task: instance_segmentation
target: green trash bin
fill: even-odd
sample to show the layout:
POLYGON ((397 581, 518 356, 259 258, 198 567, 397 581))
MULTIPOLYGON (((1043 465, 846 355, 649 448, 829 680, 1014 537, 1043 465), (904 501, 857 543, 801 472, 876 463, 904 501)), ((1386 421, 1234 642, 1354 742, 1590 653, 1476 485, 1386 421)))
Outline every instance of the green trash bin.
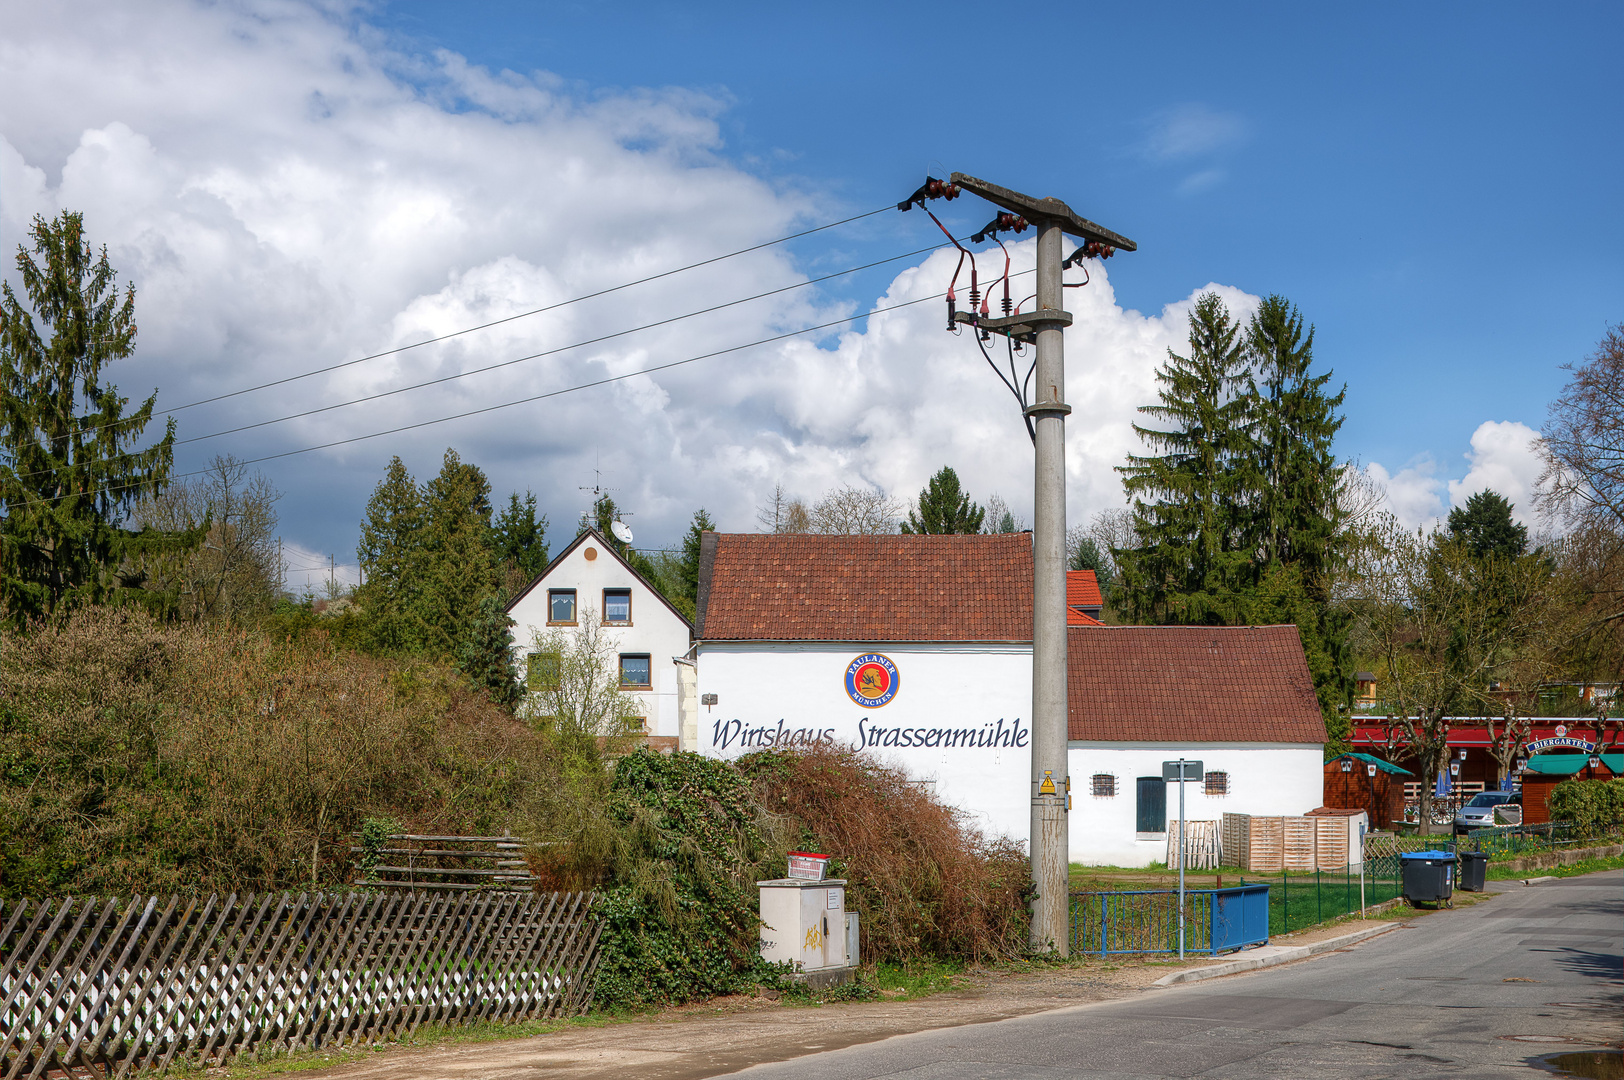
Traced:
POLYGON ((1404 853, 1401 857, 1403 895, 1408 901, 1429 903, 1452 902, 1455 856, 1445 851, 1404 853))
POLYGON ((1487 853, 1473 851, 1460 853, 1460 887, 1465 891, 1482 892, 1485 887, 1487 865, 1489 858, 1487 853))

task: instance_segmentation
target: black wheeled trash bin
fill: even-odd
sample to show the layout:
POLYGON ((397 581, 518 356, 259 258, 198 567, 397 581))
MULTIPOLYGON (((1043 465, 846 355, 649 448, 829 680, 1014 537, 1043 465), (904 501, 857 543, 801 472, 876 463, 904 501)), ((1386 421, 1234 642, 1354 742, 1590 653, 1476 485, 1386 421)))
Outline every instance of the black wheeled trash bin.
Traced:
POLYGON ((1481 852, 1461 852, 1460 857, 1460 887, 1465 891, 1481 892, 1485 889, 1486 868, 1489 858, 1488 854, 1481 852))
POLYGON ((1402 870, 1402 889, 1404 897, 1411 902, 1452 902, 1453 878, 1455 859, 1451 853, 1440 851, 1406 853, 1401 856, 1402 870))

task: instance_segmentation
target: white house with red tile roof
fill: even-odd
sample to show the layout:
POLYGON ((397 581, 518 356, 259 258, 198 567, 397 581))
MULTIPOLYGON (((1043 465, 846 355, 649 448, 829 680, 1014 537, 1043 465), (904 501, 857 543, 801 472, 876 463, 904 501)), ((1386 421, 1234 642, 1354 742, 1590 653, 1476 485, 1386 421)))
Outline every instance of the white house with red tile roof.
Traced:
POLYGON ((681 713, 692 696, 691 626, 686 618, 618 554, 614 545, 594 529, 585 529, 528 585, 506 607, 515 624, 513 632, 517 662, 528 685, 543 675, 531 662, 535 637, 555 631, 572 632, 589 613, 598 619, 611 642, 622 687, 642 705, 645 732, 655 748, 676 749, 681 725, 681 713))
MULTIPOLYGON (((1031 624, 1033 565, 1030 534, 835 536, 796 534, 705 534, 697 604, 698 724, 683 740, 705 754, 731 758, 759 749, 823 742, 845 744, 901 766, 988 833, 1026 840, 1030 817, 1031 624)), ((1159 774, 1162 759, 1204 757, 1231 794, 1192 795, 1188 805, 1215 820, 1223 810, 1297 815, 1319 805, 1324 730, 1295 627, 1247 628, 1106 627, 1096 622, 1098 589, 1091 573, 1068 581, 1071 814, 1072 860, 1140 866, 1165 857, 1165 793, 1139 779, 1159 774), (1091 779, 1112 778, 1112 791, 1091 794, 1091 779)))
POLYGON ((1168 822, 1177 818, 1177 786, 1162 783, 1162 762, 1181 757, 1203 761, 1205 780, 1185 787, 1186 819, 1217 822, 1225 811, 1261 815, 1301 815, 1321 804, 1323 793, 1324 721, 1295 625, 1253 627, 1105 626, 1068 628, 1068 764, 1072 778, 1071 855, 1073 861, 1138 867, 1166 859, 1168 822))
POLYGON ((901 765, 948 803, 962 807, 985 833, 1025 837, 1029 821, 1032 570, 1031 536, 1017 533, 996 535, 867 535, 863 536, 707 534, 703 537, 696 625, 700 701, 698 747, 702 753, 730 758, 764 748, 830 742, 848 745, 901 765))

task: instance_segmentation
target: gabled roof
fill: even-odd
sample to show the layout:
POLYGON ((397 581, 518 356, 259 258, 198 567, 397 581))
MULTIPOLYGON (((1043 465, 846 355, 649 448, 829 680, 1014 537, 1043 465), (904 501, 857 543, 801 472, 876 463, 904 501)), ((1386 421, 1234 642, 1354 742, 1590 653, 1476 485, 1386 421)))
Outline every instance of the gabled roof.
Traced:
POLYGON ((1031 534, 914 535, 706 534, 702 537, 697 636, 704 640, 775 640, 909 642, 964 641, 1031 642, 1032 636, 1033 559, 1031 534))
POLYGON ((1103 625, 1097 617, 1103 607, 1103 599, 1094 570, 1067 570, 1066 575, 1066 603, 1067 625, 1103 625))
POLYGON ((646 587, 680 620, 692 630, 692 624, 687 617, 668 600, 658 588, 644 577, 619 554, 614 545, 595 528, 588 526, 576 538, 555 556, 539 574, 507 603, 505 610, 509 612, 544 580, 578 547, 590 539, 597 541, 601 549, 617 562, 635 579, 646 587))
POLYGON ((1076 627, 1068 629, 1068 732, 1070 740, 1146 742, 1252 742, 1322 744, 1326 741, 1324 721, 1295 625, 1256 627, 1153 627, 1131 626, 1076 627))

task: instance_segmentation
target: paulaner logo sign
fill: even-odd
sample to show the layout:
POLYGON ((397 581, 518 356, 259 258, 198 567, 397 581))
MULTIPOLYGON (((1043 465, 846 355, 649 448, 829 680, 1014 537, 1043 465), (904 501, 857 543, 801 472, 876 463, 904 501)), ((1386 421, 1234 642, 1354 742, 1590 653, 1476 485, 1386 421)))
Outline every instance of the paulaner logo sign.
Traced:
POLYGON ((889 657, 879 654, 865 654, 857 657, 849 664, 845 672, 845 689, 852 701, 864 708, 871 709, 883 707, 894 698, 899 688, 900 677, 896 665, 889 657))

